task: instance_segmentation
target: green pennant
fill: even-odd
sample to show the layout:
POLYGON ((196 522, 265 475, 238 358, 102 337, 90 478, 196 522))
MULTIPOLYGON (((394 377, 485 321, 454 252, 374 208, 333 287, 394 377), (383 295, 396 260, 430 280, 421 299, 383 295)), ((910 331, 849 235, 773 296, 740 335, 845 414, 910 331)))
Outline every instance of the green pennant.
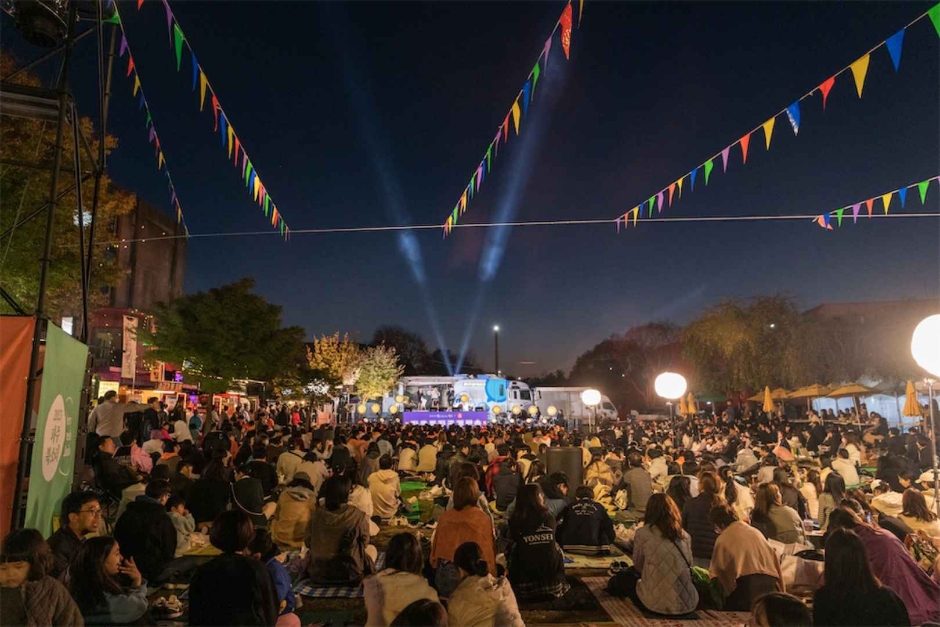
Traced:
POLYGON ((708 185, 710 174, 714 166, 712 158, 704 163, 705 182, 706 186, 708 185))
POLYGON ((926 203, 925 202, 927 192, 930 182, 930 178, 919 183, 918 184, 918 189, 920 196, 922 204, 926 203))
POLYGON ((145 122, 145 128, 149 128, 152 124, 152 119, 151 114, 148 106, 147 110, 147 114, 145 122))
POLYGON ((245 184, 247 188, 250 180, 250 176, 253 168, 251 162, 249 161, 246 167, 245 172, 245 184))
POLYGON ((843 214, 845 210, 844 208, 843 208, 836 211, 837 223, 838 226, 841 227, 842 220, 843 218, 843 214))
POLYGON ((940 36, 940 2, 932 8, 927 12, 933 24, 938 36, 940 36))
POLYGON ((458 221, 459 211, 458 213, 458 208, 455 207, 455 208, 452 213, 451 219, 451 223, 452 225, 456 225, 458 221))
POLYGON ((179 72, 181 65, 181 57, 183 40, 184 40, 183 34, 178 24, 174 23, 174 44, 177 63, 177 69, 179 72))
POLYGON ((532 70, 532 95, 534 96, 536 85, 541 72, 540 67, 538 61, 537 61, 532 70))
POLYGON ((487 169, 487 173, 489 173, 491 169, 492 148, 492 144, 489 145, 486 155, 487 169))
POLYGON ((120 26, 121 22, 119 14, 118 14, 116 10, 115 13, 110 17, 103 21, 106 23, 118 24, 120 26))
POLYGON ((270 197, 266 195, 264 201, 264 215, 267 216, 269 215, 270 201, 270 197))
POLYGON ((474 173, 474 174, 471 178, 469 188, 470 192, 469 195, 469 199, 472 199, 475 192, 475 187, 476 173, 474 173))
POLYGON ((648 201, 648 217, 652 218, 653 217, 655 201, 655 196, 651 196, 648 201))

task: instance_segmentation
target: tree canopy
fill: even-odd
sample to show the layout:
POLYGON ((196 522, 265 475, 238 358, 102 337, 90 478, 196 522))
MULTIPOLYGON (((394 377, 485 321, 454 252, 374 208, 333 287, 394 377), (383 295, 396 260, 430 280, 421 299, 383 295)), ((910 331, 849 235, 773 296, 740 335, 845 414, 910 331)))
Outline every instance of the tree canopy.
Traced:
POLYGON ((373 334, 372 345, 384 345, 395 350, 404 369, 403 374, 408 376, 425 374, 430 355, 425 340, 418 334, 396 325, 384 325, 377 328, 373 334))
POLYGON ((349 386, 355 385, 359 377, 359 371, 363 356, 362 351, 358 344, 350 340, 347 333, 341 337, 338 331, 331 335, 325 335, 319 338, 314 338, 312 347, 307 347, 307 356, 310 368, 321 373, 326 383, 331 387, 344 385, 349 386))
POLYGON ((359 375, 356 385, 356 389, 362 399, 372 399, 380 397, 390 392, 404 372, 404 368, 400 365, 395 349, 384 345, 368 347, 363 353, 359 368, 359 375))

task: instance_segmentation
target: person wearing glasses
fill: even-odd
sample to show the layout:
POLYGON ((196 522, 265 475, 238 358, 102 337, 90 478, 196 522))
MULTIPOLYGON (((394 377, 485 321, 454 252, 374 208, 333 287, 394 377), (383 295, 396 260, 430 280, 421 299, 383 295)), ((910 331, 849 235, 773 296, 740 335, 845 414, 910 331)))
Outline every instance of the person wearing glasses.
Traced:
POLYGON ((102 510, 96 494, 92 492, 72 492, 63 499, 61 510, 60 528, 49 537, 48 542, 54 561, 49 573, 52 576, 65 581, 70 564, 87 536, 97 531, 101 522, 102 510))

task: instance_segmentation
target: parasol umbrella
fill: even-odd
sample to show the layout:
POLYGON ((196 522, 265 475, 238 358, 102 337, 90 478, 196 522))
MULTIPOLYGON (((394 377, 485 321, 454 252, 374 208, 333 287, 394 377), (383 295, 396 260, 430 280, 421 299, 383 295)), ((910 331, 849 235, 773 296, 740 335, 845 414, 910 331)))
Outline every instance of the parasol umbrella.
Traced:
POLYGON ((694 397, 693 393, 689 392, 687 396, 687 408, 690 415, 694 415, 698 413, 698 411, 695 397, 694 397))
POLYGON ((773 412, 774 409, 774 405, 769 386, 766 386, 764 391, 763 404, 762 408, 764 412, 769 413, 773 412))
POLYGON ((807 408, 811 408, 811 400, 821 396, 825 396, 829 393, 830 388, 821 384, 813 384, 799 389, 787 395, 787 399, 800 399, 805 398, 807 401, 807 408))
POLYGON ((857 396, 871 394, 875 391, 865 386, 855 383, 851 383, 837 388, 830 392, 827 396, 831 398, 835 398, 852 397, 858 419, 858 425, 861 426, 861 421, 860 410, 858 405, 857 396))
POLYGON ((686 400, 684 397, 680 397, 679 406, 679 414, 683 416, 687 416, 689 412, 688 411, 686 400))
POLYGON ((912 381, 908 381, 906 387, 905 402, 902 413, 906 416, 911 416, 922 417, 921 407, 912 381))
POLYGON ((777 400, 784 400, 788 398, 790 392, 784 388, 781 387, 776 389, 771 392, 771 399, 776 401, 777 400))

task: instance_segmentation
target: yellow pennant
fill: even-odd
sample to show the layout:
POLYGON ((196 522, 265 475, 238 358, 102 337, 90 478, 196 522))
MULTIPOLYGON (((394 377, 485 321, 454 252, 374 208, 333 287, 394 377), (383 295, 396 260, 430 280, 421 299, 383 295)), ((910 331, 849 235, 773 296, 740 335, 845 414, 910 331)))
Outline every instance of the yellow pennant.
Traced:
POLYGON ((164 154, 163 153, 161 149, 158 154, 158 171, 162 169, 165 162, 164 154))
POLYGON ((677 182, 677 184, 679 191, 679 196, 681 199, 683 181, 685 177, 681 177, 677 182))
POLYGON ((633 211, 633 225, 636 226, 639 213, 639 207, 635 207, 633 211))
POLYGON ((260 188, 260 178, 256 175, 254 179, 253 198, 256 202, 257 201, 260 188))
POLYGON ((520 122, 521 112, 519 104, 518 105, 518 98, 514 103, 511 111, 516 133, 518 136, 520 129, 520 122))
POLYGON ((889 212, 889 207, 893 193, 893 192, 882 195, 882 197, 884 212, 886 216, 889 212))
POLYGON ((232 156, 233 146, 233 134, 234 134, 232 126, 227 124, 228 153, 228 157, 230 160, 232 156))
POLYGON ((204 104, 206 93, 207 84, 207 80, 205 74, 200 70, 199 74, 200 86, 200 111, 204 110, 204 104))
POLYGON ((775 116, 766 121, 762 126, 764 131, 766 144, 766 149, 770 150, 769 149, 770 145, 775 122, 775 116))
POLYGON ((133 96, 136 96, 141 87, 141 83, 138 74, 137 76, 135 72, 135 80, 133 88, 133 96))
POLYGON ((864 83, 869 66, 870 58, 870 54, 866 54, 851 64, 850 67, 854 78, 858 96, 860 99, 862 96, 864 83))

